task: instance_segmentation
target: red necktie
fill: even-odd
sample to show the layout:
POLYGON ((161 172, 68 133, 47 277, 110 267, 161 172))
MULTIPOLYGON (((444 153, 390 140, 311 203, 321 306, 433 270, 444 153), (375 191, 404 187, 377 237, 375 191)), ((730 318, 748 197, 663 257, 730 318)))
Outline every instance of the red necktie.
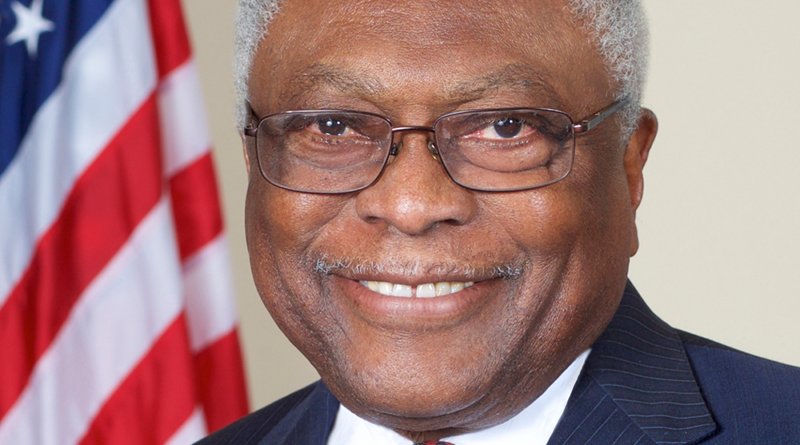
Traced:
POLYGON ((455 445, 449 442, 434 440, 427 440, 429 441, 419 442, 418 442, 413 445, 455 445))

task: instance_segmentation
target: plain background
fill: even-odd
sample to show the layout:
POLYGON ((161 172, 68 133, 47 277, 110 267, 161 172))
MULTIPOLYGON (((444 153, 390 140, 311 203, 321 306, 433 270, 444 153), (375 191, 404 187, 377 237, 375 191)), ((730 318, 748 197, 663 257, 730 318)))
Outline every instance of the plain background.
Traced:
MULTIPOLYGON (((763 2, 739 0, 644 0, 651 28, 651 65, 643 104, 656 112, 661 126, 646 171, 645 199, 637 217, 642 249, 632 260, 630 277, 652 308, 674 326, 771 359, 800 365, 800 197, 800 31, 795 20, 800 14, 800 3, 788 0, 763 2)), ((184 3, 208 110, 230 244, 252 408, 262 406, 318 378, 314 370, 273 325, 252 284, 243 233, 243 212, 246 178, 240 142, 233 123, 232 42, 235 0, 189 0, 184 3)))

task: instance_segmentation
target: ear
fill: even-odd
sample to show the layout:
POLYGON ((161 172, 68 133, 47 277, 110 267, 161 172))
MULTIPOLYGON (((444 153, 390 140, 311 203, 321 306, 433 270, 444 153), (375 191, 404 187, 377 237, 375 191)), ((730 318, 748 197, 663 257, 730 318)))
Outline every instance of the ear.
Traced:
POLYGON ((650 109, 642 108, 639 120, 636 128, 629 140, 624 157, 624 164, 630 197, 631 208, 633 213, 633 232, 631 240, 630 255, 634 255, 638 249, 638 235, 635 223, 635 213, 642 201, 644 185, 643 170, 647 160, 658 129, 658 122, 654 113, 650 109))

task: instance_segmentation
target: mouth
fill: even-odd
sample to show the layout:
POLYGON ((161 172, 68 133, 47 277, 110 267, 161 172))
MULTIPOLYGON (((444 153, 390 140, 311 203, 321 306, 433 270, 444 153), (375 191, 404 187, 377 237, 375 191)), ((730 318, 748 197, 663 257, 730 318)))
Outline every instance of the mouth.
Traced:
POLYGON ((433 298, 446 296, 460 292, 473 286, 475 282, 448 282, 450 281, 426 283, 414 286, 403 284, 384 281, 374 281, 360 280, 359 284, 378 294, 390 297, 415 298, 433 298))
POLYGON ((417 261, 403 262, 363 262, 323 258, 316 261, 315 270, 338 291, 331 293, 349 311, 372 325, 379 325, 386 329, 417 331, 421 325, 429 332, 433 326, 454 326, 483 311, 486 306, 496 304, 499 296, 506 295, 509 288, 522 273, 522 268, 515 265, 479 264, 467 262, 425 263, 417 261))

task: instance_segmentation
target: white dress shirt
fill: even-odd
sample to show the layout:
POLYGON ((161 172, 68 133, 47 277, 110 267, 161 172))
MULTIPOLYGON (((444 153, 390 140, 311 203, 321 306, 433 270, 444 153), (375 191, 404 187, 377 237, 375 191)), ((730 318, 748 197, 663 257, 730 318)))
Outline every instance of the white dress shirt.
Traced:
MULTIPOLYGON (((487 429, 456 436, 439 438, 457 445, 546 445, 564 411, 569 398, 589 353, 588 349, 578 357, 539 398, 515 416, 503 423, 487 429)), ((412 445, 410 440, 385 427, 371 423, 357 416, 343 406, 340 406, 331 434, 328 440, 328 445, 412 445)))

